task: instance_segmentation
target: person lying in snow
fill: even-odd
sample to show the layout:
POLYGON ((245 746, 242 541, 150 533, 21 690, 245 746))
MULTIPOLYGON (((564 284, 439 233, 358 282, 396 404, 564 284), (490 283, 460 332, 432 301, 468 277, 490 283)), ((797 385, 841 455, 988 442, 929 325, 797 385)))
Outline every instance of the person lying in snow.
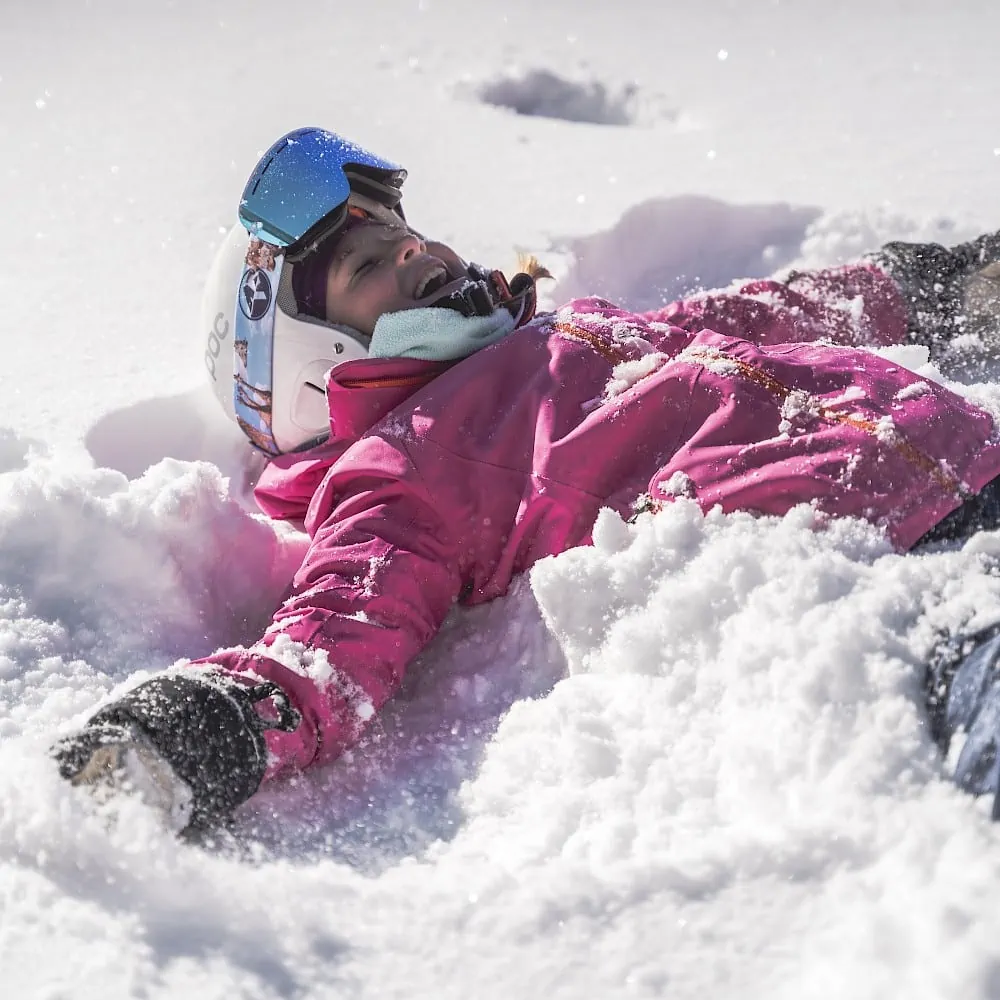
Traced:
MULTIPOLYGON (((217 397, 252 443, 271 457, 255 492, 266 513, 304 525, 312 543, 283 603, 259 642, 174 666, 107 705, 53 749, 62 775, 77 784, 137 787, 181 830, 215 824, 275 776, 333 760, 356 741, 399 687, 407 665, 438 630, 453 604, 489 602, 541 558, 587 544, 599 508, 610 507, 627 519, 685 496, 708 508, 782 515, 797 504, 812 504, 817 518, 857 516, 879 525, 900 551, 1000 525, 1000 434, 986 411, 864 347, 916 341, 937 350, 954 335, 1000 328, 1000 235, 951 248, 893 243, 857 264, 747 283, 737 290, 696 295, 651 313, 632 314, 600 298, 582 298, 535 316, 535 281, 546 272, 533 263, 511 279, 472 264, 408 226, 400 204, 404 170, 326 131, 304 128, 280 139, 257 164, 240 202, 239 222, 219 251, 205 290, 205 363, 217 397)), ((972 792, 996 791, 997 638, 968 657, 964 648, 935 668, 932 687, 942 741, 958 726, 984 729, 956 776, 972 792)))

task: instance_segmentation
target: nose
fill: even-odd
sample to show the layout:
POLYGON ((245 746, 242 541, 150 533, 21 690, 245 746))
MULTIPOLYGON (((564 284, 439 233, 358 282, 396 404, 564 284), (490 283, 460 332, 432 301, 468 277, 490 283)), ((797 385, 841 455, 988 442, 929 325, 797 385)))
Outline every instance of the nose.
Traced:
POLYGON ((397 265, 402 264, 414 256, 424 252, 424 243, 417 235, 411 232, 407 232, 397 243, 394 252, 397 265))

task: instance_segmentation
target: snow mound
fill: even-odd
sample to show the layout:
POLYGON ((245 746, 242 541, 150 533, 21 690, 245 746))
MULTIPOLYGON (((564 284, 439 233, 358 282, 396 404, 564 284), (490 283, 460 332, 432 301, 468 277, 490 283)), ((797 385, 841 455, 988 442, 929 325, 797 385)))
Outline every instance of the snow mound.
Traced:
POLYGON ((799 255, 793 265, 803 268, 828 266, 852 261, 892 240, 937 243, 950 246, 978 236, 982 228, 973 221, 937 215, 913 217, 882 206, 868 209, 828 211, 817 215, 805 232, 799 255))
POLYGON ((675 112, 663 106, 662 102, 644 96, 635 82, 615 87, 598 80, 572 80, 548 69, 535 68, 516 74, 505 74, 480 84, 474 91, 476 97, 485 104, 510 110, 520 115, 562 120, 568 122, 615 126, 628 126, 654 119, 674 120, 677 116, 675 112))
POLYGON ((926 727, 921 688, 924 659, 937 631, 1000 615, 1000 584, 978 560, 999 547, 995 535, 980 538, 981 550, 918 556, 893 554, 871 526, 844 521, 817 532, 806 507, 778 520, 700 512, 693 502, 682 501, 629 527, 607 510, 598 518, 593 546, 536 565, 531 582, 540 607, 567 654, 570 673, 547 698, 516 703, 504 720, 478 774, 462 792, 468 819, 458 839, 437 854, 439 879, 464 873, 469 897, 506 917, 496 930, 500 939, 541 940, 565 953, 601 930, 601 958, 581 961, 595 977, 589 995, 613 995, 616 983, 637 995, 718 996, 737 978, 745 995, 847 995, 850 982, 894 981, 896 992, 959 996, 954 980, 991 969, 989 934, 977 934, 974 943, 948 928, 992 921, 988 894, 973 887, 1000 878, 996 836, 983 809, 949 784, 926 727), (781 950, 793 926, 800 932, 795 959, 781 950))
POLYGON ((104 414, 85 432, 84 443, 96 466, 117 471, 131 478, 137 477, 165 459, 211 462, 229 479, 229 493, 250 511, 258 511, 252 496, 253 487, 266 462, 264 456, 251 447, 233 422, 225 418, 206 385, 202 384, 196 388, 175 396, 157 396, 104 414))
MULTIPOLYGON (((5 591, 2 675, 21 684, 0 690, 9 738, 0 747, 0 861, 9 891, 10 946, 29 959, 53 939, 97 976, 104 994, 127 995, 135 982, 152 984, 150 996, 178 995, 199 981, 212 985, 206 996, 314 996, 309 984, 364 981, 363 996, 724 996, 735 980, 747 996, 848 995, 857 986, 924 995, 969 995, 993 964, 992 914, 1000 873, 997 833, 982 805, 954 789, 927 731, 921 688, 925 658, 939 633, 1000 618, 1000 535, 984 533, 963 548, 899 556, 870 525, 842 520, 821 528, 805 506, 780 519, 710 513, 683 499, 630 525, 606 510, 595 524, 594 545, 542 561, 504 599, 456 613, 418 662, 363 747, 341 762, 267 789, 243 811, 232 834, 199 850, 178 844, 134 801, 99 809, 59 781, 41 752, 55 725, 110 688, 137 661, 154 666, 174 640, 192 647, 209 643, 200 606, 211 591, 252 613, 264 613, 291 558, 276 530, 235 507, 210 466, 163 462, 134 483, 108 471, 60 476, 41 462, 0 479, 0 577, 5 591), (440 989, 440 968, 460 970, 452 989, 440 989)), ((46 963, 26 961, 14 984, 22 995, 46 982, 46 963)), ((239 638, 240 624, 231 617, 219 638, 239 638)))
MULTIPOLYGON (((546 300, 557 304, 573 297, 598 294, 634 311, 655 309, 696 290, 723 288, 741 280, 778 276, 790 269, 821 268, 851 262, 893 240, 953 245, 978 235, 980 228, 974 222, 943 216, 916 217, 878 207, 853 211, 828 211, 818 207, 782 203, 742 205, 704 196, 691 194, 649 199, 629 208, 610 229, 554 241, 559 281, 555 288, 546 291, 546 300)), ((961 345, 966 362, 971 352, 976 362, 965 381, 988 380, 980 363, 985 349, 976 351, 976 345, 961 345)))
POLYGON ((67 716, 88 707, 131 673, 164 666, 176 657, 202 655, 223 644, 257 638, 304 553, 302 537, 245 511, 227 495, 225 482, 214 465, 164 461, 133 482, 110 470, 65 471, 48 461, 37 460, 0 479, 0 735, 10 736, 65 720, 67 716))
POLYGON ((767 205, 738 205, 702 196, 686 195, 648 200, 629 209, 611 229, 566 241, 574 261, 551 296, 556 302, 583 295, 599 294, 627 308, 640 311, 658 308, 692 289, 722 287, 739 278, 766 277, 799 256, 810 225, 821 213, 817 208, 778 203, 767 205))
POLYGON ((39 442, 21 436, 9 428, 0 428, 0 474, 22 468, 26 463, 30 452, 44 453, 45 447, 39 442))

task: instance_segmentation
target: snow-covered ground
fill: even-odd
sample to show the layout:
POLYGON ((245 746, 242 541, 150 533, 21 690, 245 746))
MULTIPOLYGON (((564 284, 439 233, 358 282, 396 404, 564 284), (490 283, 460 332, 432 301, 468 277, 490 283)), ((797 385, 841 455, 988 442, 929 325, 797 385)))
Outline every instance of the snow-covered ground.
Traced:
MULTIPOLYGON (((336 129, 409 167, 405 201, 410 219, 474 259, 505 266, 518 248, 536 252, 562 276, 551 300, 591 290, 644 306, 691 286, 849 258, 896 235, 952 240, 998 225, 1000 5, 973 0, 620 0, 614 3, 375 0, 370 4, 244 0, 39 0, 0 11, 0 982, 5 998, 630 997, 992 997, 1000 993, 1000 833, 981 804, 954 790, 926 729, 920 670, 939 629, 1000 618, 1000 536, 984 534, 960 550, 898 556, 867 526, 845 522, 816 533, 805 511, 777 521, 701 515, 685 500, 630 527, 602 514, 593 546, 542 563, 502 601, 452 617, 363 747, 335 765, 264 792, 242 811, 235 836, 203 849, 178 844, 135 802, 105 814, 58 782, 44 748, 125 677, 255 635, 301 554, 301 541, 247 511, 245 452, 201 388, 200 283, 257 153, 288 128, 312 122, 336 129)), ((1000 411, 989 358, 976 374, 932 371, 912 349, 899 359, 1000 411)))

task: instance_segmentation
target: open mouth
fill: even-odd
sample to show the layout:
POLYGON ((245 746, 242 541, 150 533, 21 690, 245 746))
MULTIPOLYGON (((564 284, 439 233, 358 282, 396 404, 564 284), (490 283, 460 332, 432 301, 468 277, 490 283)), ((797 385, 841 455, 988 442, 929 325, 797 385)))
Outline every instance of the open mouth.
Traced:
POLYGON ((414 291, 414 298, 421 301, 433 298, 437 292, 441 291, 450 281, 450 276, 444 267, 439 265, 431 269, 419 281, 414 291))

